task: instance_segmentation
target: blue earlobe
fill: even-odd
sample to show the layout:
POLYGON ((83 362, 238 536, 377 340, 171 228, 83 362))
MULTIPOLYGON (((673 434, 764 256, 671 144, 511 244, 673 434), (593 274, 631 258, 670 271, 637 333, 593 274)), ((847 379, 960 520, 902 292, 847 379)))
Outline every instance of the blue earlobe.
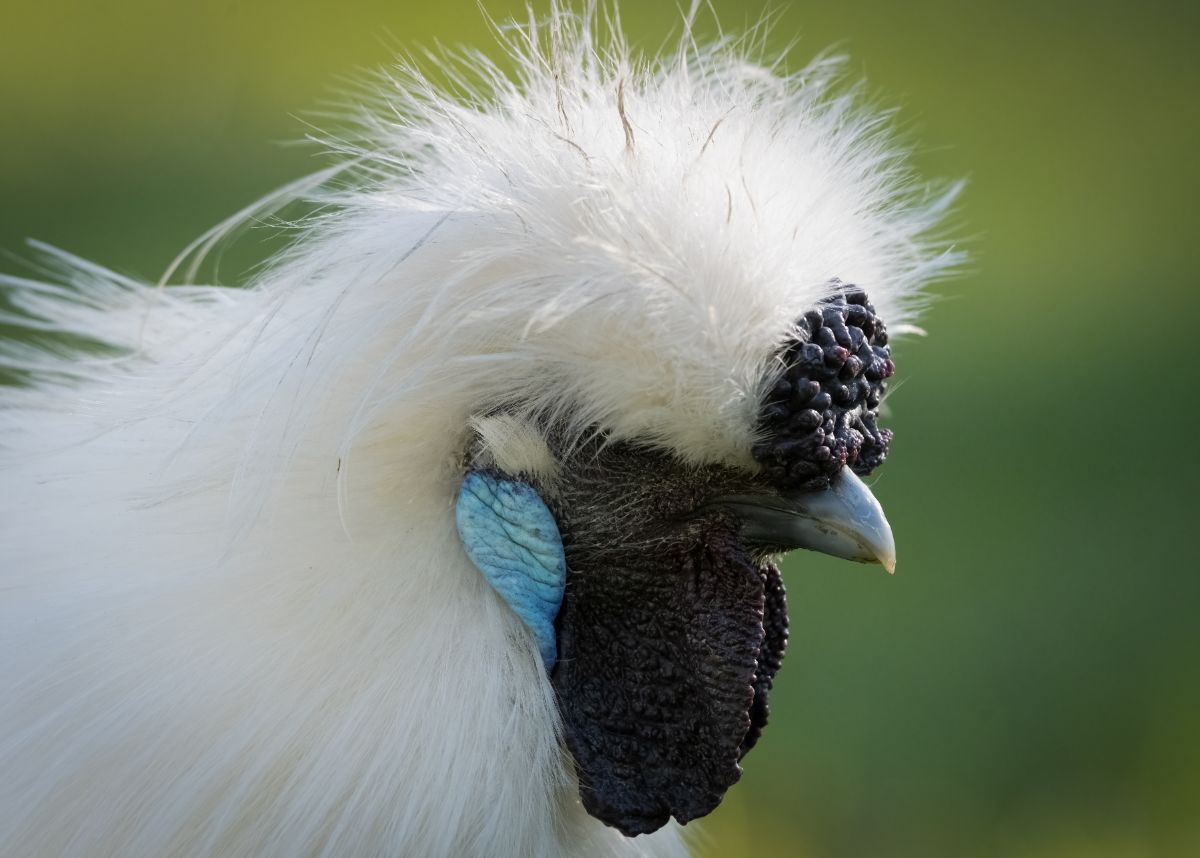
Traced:
POLYGON ((554 622, 561 606, 566 576, 565 558, 560 533, 552 514, 537 492, 527 484, 492 471, 470 471, 463 479, 456 505, 457 530, 467 555, 501 597, 532 631, 547 671, 553 667, 556 657, 554 622))

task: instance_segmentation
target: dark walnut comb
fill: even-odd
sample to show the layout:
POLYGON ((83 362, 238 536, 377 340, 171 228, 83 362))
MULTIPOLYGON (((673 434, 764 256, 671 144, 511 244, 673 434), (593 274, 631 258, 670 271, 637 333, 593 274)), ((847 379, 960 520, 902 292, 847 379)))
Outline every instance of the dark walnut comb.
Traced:
POLYGON ((761 439, 752 450, 770 480, 782 489, 822 490, 842 467, 848 466, 856 473, 865 476, 885 460, 893 432, 878 426, 878 408, 887 387, 886 381, 894 372, 886 329, 864 291, 849 285, 805 314, 794 324, 794 340, 779 356, 786 369, 768 395, 759 416, 758 427, 761 439))

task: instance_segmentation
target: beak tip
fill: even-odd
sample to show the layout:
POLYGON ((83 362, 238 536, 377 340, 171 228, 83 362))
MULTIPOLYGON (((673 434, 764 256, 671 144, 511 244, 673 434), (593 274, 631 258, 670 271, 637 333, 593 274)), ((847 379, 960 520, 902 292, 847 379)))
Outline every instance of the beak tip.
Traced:
POLYGON ((887 556, 879 558, 880 563, 890 576, 895 574, 896 560, 894 556, 887 556))

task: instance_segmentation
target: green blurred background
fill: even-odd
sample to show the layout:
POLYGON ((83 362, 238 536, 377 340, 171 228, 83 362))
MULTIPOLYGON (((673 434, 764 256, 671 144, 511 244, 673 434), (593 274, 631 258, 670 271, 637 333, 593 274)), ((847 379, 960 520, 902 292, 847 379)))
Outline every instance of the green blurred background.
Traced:
MULTIPOLYGON (((923 144, 915 160, 926 175, 970 177, 958 224, 973 258, 966 276, 936 289, 942 297, 923 320, 932 334, 898 349, 903 389, 891 400, 897 441, 876 485, 900 542, 898 575, 803 555, 786 568, 794 633, 765 742, 747 761, 745 777, 706 824, 710 854, 721 856, 973 856, 1127 858, 1200 855, 1200 577, 1196 570, 1196 405, 1199 241, 1193 212, 1200 187, 1200 67, 1195 4, 1090 2, 800 2, 781 10, 770 43, 780 49, 798 35, 792 66, 836 42, 923 144)), ((288 145, 305 134, 304 119, 394 52, 438 43, 488 45, 491 37, 473 1, 328 3, 311 0, 42 0, 6 0, 0 36, 0 249, 27 256, 24 238, 35 237, 152 280, 190 238, 256 197, 325 163, 312 147, 288 145)), ((678 25, 676 5, 627 3, 622 15, 634 42, 653 49, 678 25)), ((227 282, 278 240, 266 229, 249 235, 221 271, 227 282)), ((727 29, 754 22, 768 4, 715 0, 727 29)), ((486 0, 496 18, 522 13, 520 3, 486 0)))

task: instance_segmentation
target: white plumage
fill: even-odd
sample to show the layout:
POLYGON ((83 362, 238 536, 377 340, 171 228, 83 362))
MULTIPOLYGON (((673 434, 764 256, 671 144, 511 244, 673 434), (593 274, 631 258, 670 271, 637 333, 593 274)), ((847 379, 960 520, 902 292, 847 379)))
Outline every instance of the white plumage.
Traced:
MULTIPOLYGON (((262 208, 309 194, 323 203, 296 243, 247 289, 139 284, 58 251, 44 250, 52 283, 3 278, 32 328, 80 335, 108 347, 79 354, 6 342, 2 362, 33 375, 31 385, 3 391, 0 431, 0 854, 16 856, 674 855, 685 852, 677 827, 629 840, 584 813, 559 736, 554 697, 528 634, 462 554, 451 509, 473 417, 499 404, 562 418, 569 427, 662 446, 688 461, 752 467, 749 451, 769 360, 795 317, 827 293, 833 277, 863 286, 891 325, 912 319, 918 287, 954 260, 928 238, 949 196, 915 191, 878 115, 861 110, 825 60, 789 76, 754 63, 732 42, 649 61, 636 60, 617 39, 596 45, 594 19, 554 12, 549 22, 502 30, 514 78, 476 53, 446 67, 467 91, 444 93, 411 68, 384 83, 359 143, 342 145, 343 166, 273 197, 262 208)), ((489 428, 497 458, 553 467, 517 422, 489 428)))

